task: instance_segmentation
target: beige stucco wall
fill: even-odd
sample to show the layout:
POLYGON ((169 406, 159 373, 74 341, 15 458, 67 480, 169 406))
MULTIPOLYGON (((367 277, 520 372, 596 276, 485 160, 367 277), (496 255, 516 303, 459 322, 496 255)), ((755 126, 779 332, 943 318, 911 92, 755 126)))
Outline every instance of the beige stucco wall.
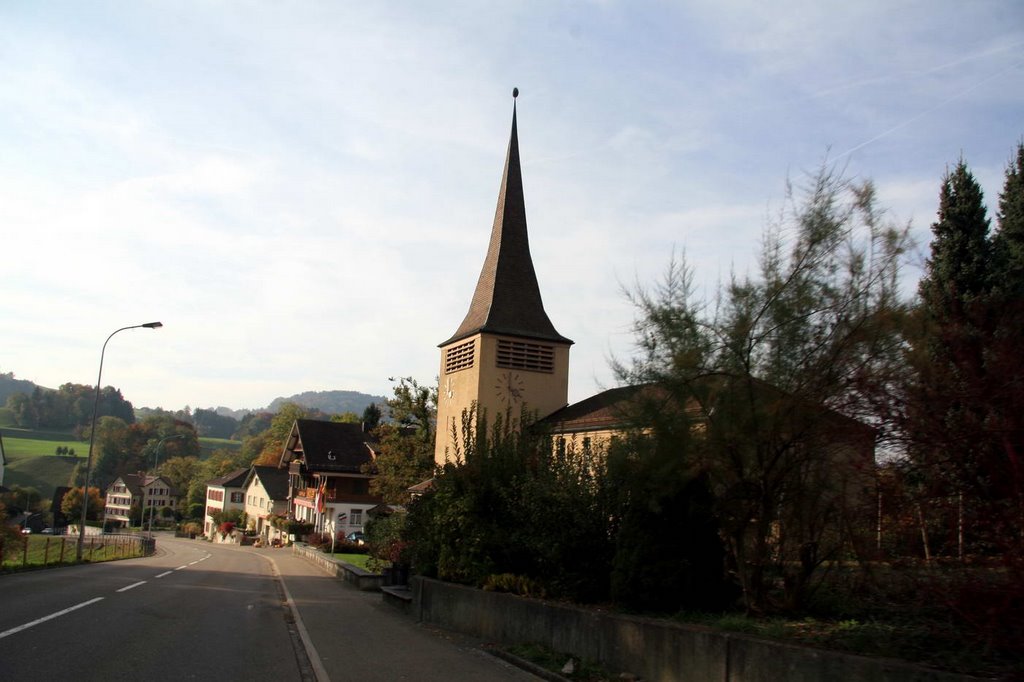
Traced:
POLYGON ((546 372, 501 368, 497 366, 497 342, 502 339, 522 341, 513 337, 478 334, 441 348, 439 373, 438 426, 435 449, 435 461, 442 465, 454 450, 455 443, 451 434, 453 424, 460 429, 463 411, 469 410, 475 400, 479 412, 492 421, 495 415, 505 415, 510 408, 514 418, 518 419, 523 405, 539 419, 567 405, 568 383, 569 345, 543 342, 554 350, 554 372, 546 372), (471 339, 474 343, 474 361, 471 367, 445 374, 445 354, 448 349, 466 343, 471 339), (509 382, 521 395, 521 400, 508 400, 508 391, 499 387, 509 382))

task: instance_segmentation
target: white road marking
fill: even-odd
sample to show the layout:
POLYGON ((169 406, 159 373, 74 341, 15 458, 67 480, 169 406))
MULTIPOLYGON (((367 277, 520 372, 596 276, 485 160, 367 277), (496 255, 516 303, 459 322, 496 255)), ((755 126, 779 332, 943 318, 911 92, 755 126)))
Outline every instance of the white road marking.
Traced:
POLYGON ((323 664, 320 656, 301 618, 299 611, 275 562, 272 558, 264 555, 257 555, 264 558, 271 564, 276 578, 280 584, 290 610, 292 612, 297 631, 304 646, 315 676, 318 682, 330 682, 330 678, 323 664))
POLYGON ((148 581, 143 580, 119 589, 115 591, 119 593, 125 592, 134 588, 143 585, 148 581))
POLYGON ((169 570, 155 576, 155 578, 161 578, 171 574, 172 572, 174 572, 169 570))
POLYGON ((8 636, 27 629, 44 622, 61 616, 104 599, 103 597, 98 597, 62 610, 0 633, 0 639, 4 638, 8 636))
POLYGON ((175 571, 182 570, 188 567, 187 565, 183 565, 173 569, 175 571))

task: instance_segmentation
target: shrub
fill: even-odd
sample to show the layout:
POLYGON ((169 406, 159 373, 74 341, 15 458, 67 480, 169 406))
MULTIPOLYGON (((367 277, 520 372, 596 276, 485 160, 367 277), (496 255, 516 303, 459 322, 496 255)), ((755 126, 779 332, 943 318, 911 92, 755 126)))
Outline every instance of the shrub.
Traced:
POLYGON ((181 532, 187 535, 203 535, 203 527, 199 522, 192 521, 181 524, 181 532))
POLYGON ((540 582, 526 576, 504 573, 489 575, 482 586, 485 591, 505 592, 527 597, 546 598, 546 591, 540 582))
POLYGON ((285 530, 288 534, 293 535, 300 540, 311 533, 313 529, 313 525, 307 522, 293 521, 289 521, 285 526, 285 530))

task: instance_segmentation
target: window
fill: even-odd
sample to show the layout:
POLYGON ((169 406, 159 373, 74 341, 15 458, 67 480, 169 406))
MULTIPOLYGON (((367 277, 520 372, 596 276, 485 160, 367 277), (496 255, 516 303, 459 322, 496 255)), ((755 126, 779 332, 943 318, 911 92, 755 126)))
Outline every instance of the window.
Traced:
POLYGON ((244 500, 244 494, 241 492, 232 492, 229 500, 233 503, 242 503, 244 500))
POLYGON ((499 339, 497 350, 497 364, 498 368, 516 369, 539 372, 554 373, 554 347, 527 342, 499 339))
POLYGON ((462 344, 448 348, 445 353, 445 373, 449 374, 472 367, 474 362, 475 348, 475 341, 472 340, 462 344))
POLYGON ((354 509, 350 509, 350 525, 361 526, 362 524, 362 509, 356 509, 352 508, 354 509))

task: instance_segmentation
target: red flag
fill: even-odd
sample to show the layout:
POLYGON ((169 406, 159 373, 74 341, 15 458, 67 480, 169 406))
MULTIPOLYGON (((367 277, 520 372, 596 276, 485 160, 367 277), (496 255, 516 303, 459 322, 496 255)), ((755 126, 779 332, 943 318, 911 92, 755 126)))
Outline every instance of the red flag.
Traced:
POLYGON ((317 510, 321 513, 325 512, 326 502, 326 478, 324 478, 318 490, 317 495, 317 510))

